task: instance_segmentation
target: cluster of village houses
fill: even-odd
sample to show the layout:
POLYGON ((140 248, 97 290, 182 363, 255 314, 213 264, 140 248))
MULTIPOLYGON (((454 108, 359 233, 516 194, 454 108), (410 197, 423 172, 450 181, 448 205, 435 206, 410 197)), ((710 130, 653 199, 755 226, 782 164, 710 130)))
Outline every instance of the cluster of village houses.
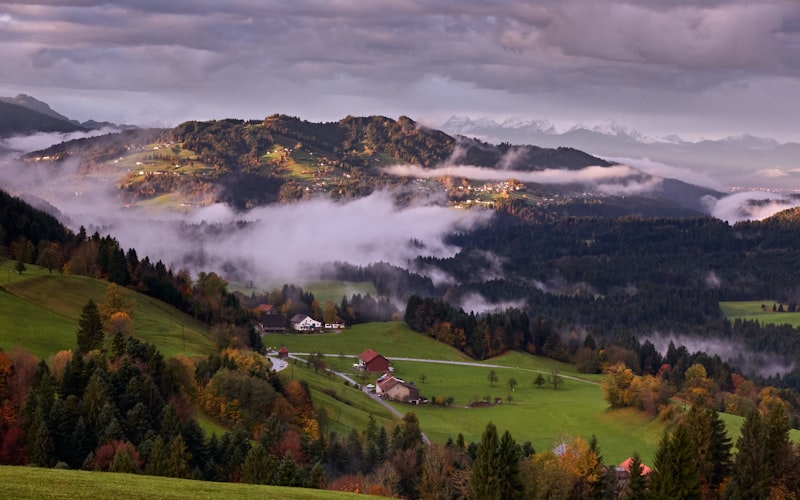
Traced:
POLYGON ((261 333, 285 333, 289 327, 292 331, 311 333, 319 332, 325 330, 340 330, 344 329, 346 325, 342 320, 337 318, 337 322, 327 323, 323 323, 312 318, 305 314, 296 314, 290 318, 287 323, 286 315, 279 312, 275 311, 273 306, 266 304, 258 305, 257 311, 261 312, 261 319, 259 326, 261 333))
POLYGON ((383 373, 376 380, 374 386, 374 390, 377 395, 389 400, 414 404, 418 404, 423 401, 420 396, 419 389, 412 384, 408 383, 401 379, 394 376, 393 371, 390 366, 387 358, 371 349, 367 349, 359 355, 358 362, 354 367, 360 370, 371 373, 383 373))

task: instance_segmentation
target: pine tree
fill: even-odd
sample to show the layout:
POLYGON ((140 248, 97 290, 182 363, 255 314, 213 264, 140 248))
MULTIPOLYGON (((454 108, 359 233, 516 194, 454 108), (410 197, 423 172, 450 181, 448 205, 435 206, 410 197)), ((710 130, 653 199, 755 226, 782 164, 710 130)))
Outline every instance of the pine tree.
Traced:
POLYGON ((731 471, 731 440, 727 435, 724 423, 714 409, 703 406, 699 403, 692 406, 684 422, 690 435, 698 468, 700 486, 705 498, 715 498, 719 496, 720 487, 731 471))
POLYGON ((768 451, 766 447, 766 434, 761 417, 757 409, 753 409, 746 417, 741 430, 741 434, 736 444, 737 452, 730 480, 725 489, 725 498, 734 499, 745 498, 755 500, 765 500, 769 495, 770 473, 768 459, 768 451))
POLYGON ((242 481, 247 483, 258 484, 273 484, 277 466, 277 462, 273 456, 268 455, 264 449, 259 443, 255 443, 251 448, 246 457, 242 469, 242 481))
POLYGON ((145 474, 157 476, 167 476, 169 471, 169 466, 167 448, 165 443, 161 436, 157 436, 152 443, 147 463, 145 469, 145 474))
POLYGON ((792 451, 789 436, 790 429, 788 416, 784 402, 778 399, 768 401, 767 410, 763 417, 765 447, 767 451, 766 459, 769 465, 770 477, 770 483, 774 485, 781 483, 784 475, 788 472, 792 451))
POLYGON ((477 450, 477 454, 470 479, 470 498, 493 499, 502 499, 498 494, 499 488, 499 479, 498 474, 500 466, 496 452, 498 447, 499 442, 497 430, 493 423, 489 422, 486 427, 477 450))
POLYGON ((523 488, 520 476, 520 467, 521 451, 509 432, 505 431, 499 439, 496 427, 490 422, 486 427, 477 450, 477 454, 470 480, 470 494, 471 498, 492 499, 510 499, 519 498, 522 494, 523 488))
POLYGON ((309 487, 316 489, 327 489, 327 477, 321 463, 317 462, 311 470, 310 474, 309 487))
POLYGON ((623 498, 633 500, 641 499, 646 497, 648 483, 647 478, 642 472, 642 463, 638 452, 634 452, 631 463, 628 483, 623 498))
POLYGON ((79 322, 79 327, 76 334, 77 338, 78 352, 85 353, 101 347, 104 339, 103 324, 96 304, 91 298, 83 308, 79 322))
POLYGON ((170 440, 168 446, 167 475, 171 477, 182 478, 191 478, 191 470, 189 466, 191 455, 186 449, 185 443, 182 436, 179 434, 170 440))
POLYGON ((666 432, 661 441, 654 460, 655 469, 651 485, 651 492, 656 499, 701 499, 701 492, 698 477, 697 465, 692 447, 692 442, 685 425, 679 425, 671 437, 666 432))
POLYGON ((521 452, 520 448, 512 438, 510 433, 507 429, 501 437, 499 443, 496 454, 499 465, 498 473, 499 487, 499 498, 504 499, 511 499, 520 498, 523 492, 523 486, 520 475, 520 468, 521 452))
POLYGON ((291 451, 287 451, 277 468, 276 475, 276 484, 283 486, 290 486, 301 487, 305 486, 306 481, 304 471, 298 466, 293 457, 291 451))

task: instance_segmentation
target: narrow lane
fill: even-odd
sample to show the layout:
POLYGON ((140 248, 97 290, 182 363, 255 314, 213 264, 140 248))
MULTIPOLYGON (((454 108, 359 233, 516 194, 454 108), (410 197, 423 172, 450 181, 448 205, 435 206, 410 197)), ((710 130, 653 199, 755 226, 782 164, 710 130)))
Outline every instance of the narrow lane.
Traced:
MULTIPOLYGON (((358 386, 362 392, 375 401, 382 405, 394 415, 400 419, 404 418, 404 414, 396 409, 376 394, 368 392, 365 386, 363 386, 344 373, 329 369, 324 370, 335 375, 343 379, 353 386, 358 386)), ((298 356, 309 355, 308 353, 297 353, 293 354, 289 354, 289 358, 306 363, 309 362, 305 359, 298 356)), ((426 445, 430 445, 431 443, 428 437, 421 430, 421 438, 426 445)))

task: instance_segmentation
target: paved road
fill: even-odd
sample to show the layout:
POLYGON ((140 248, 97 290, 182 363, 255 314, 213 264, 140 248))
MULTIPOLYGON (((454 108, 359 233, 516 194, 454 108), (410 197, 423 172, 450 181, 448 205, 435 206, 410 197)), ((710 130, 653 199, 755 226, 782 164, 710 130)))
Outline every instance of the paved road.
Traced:
POLYGON ((286 361, 277 357, 267 355, 267 358, 271 361, 272 365, 272 370, 275 372, 279 372, 285 369, 289 365, 286 361))
MULTIPOLYGON (((490 364, 475 362, 469 362, 441 360, 401 357, 386 358, 390 361, 393 360, 426 363, 478 367, 506 369, 514 369, 537 373, 551 373, 546 370, 525 368, 503 365, 490 364)), ((600 385, 599 383, 578 377, 561 374, 558 375, 563 378, 576 381, 592 385, 600 385)), ((352 355, 330 354, 322 354, 327 357, 342 357, 355 358, 358 356, 352 355)), ((307 356, 312 353, 293 353, 298 356, 307 356)))
MULTIPOLYGON (((404 414, 393 407, 380 397, 377 394, 371 393, 363 386, 344 373, 329 369, 325 370, 344 379, 353 386, 357 386, 361 388, 360 390, 387 409, 394 415, 401 419, 404 417, 404 414)), ((310 355, 307 353, 295 353, 293 354, 289 354, 289 357, 296 360, 307 363, 306 359, 298 357, 304 355, 310 355)), ((431 445, 429 438, 421 431, 421 435, 423 442, 427 445, 431 445)))

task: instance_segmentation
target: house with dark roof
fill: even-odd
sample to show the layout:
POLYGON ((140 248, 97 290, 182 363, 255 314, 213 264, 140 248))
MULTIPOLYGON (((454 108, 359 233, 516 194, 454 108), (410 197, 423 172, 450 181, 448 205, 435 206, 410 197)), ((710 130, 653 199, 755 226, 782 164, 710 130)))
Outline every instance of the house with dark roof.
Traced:
POLYGON ((371 349, 367 349, 359 355, 359 369, 371 372, 384 372, 389 371, 389 363, 388 359, 371 349))
POLYGON ((268 312, 261 315, 260 327, 263 333, 267 333, 284 332, 287 327, 287 323, 285 315, 273 312, 268 312))

